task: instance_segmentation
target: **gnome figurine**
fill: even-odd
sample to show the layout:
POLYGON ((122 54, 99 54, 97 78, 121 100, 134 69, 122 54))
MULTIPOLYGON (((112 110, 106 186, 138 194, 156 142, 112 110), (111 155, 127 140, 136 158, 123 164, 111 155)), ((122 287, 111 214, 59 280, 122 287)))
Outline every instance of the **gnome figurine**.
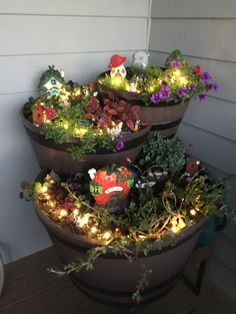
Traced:
POLYGON ((121 56, 117 54, 111 57, 110 62, 108 66, 110 68, 111 68, 110 76, 113 78, 114 77, 119 76, 123 78, 125 78, 127 73, 126 68, 125 70, 124 63, 125 63, 127 58, 121 56))

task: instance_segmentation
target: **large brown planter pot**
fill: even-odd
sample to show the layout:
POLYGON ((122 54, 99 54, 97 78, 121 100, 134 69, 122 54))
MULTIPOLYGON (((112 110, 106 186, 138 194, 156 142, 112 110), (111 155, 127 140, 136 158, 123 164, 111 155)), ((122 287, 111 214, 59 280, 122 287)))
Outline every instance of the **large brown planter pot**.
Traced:
POLYGON ((168 103, 150 104, 147 106, 144 101, 143 94, 139 93, 118 90, 110 88, 101 84, 100 79, 110 72, 108 71, 99 75, 97 79, 97 85, 100 92, 103 98, 107 98, 109 93, 113 93, 116 98, 123 99, 132 104, 141 106, 140 119, 145 122, 152 126, 151 131, 159 131, 163 138, 168 137, 173 137, 176 133, 179 126, 189 105, 189 101, 176 103, 172 102, 168 103))
MULTIPOLYGON (((95 263, 93 270, 87 271, 81 271, 72 275, 71 278, 75 285, 83 292, 92 298, 105 303, 123 305, 133 305, 132 296, 141 274, 140 265, 138 262, 129 262, 124 256, 114 255, 111 251, 109 253, 98 258, 95 263)), ((149 285, 144 294, 144 302, 148 302, 161 297, 174 287, 181 275, 182 271, 192 252, 196 244, 201 229, 205 221, 205 216, 200 216, 195 224, 178 235, 176 239, 177 241, 176 246, 169 246, 162 249, 150 252, 148 256, 143 255, 139 257, 141 261, 147 268, 152 269, 152 273, 148 276, 149 285)), ((35 202, 36 213, 46 228, 63 263, 67 263, 79 258, 84 258, 87 250, 95 246, 102 246, 105 242, 90 239, 67 231, 63 229, 50 220, 41 210, 38 203, 35 202)))
POLYGON ((121 151, 113 153, 111 152, 98 152, 97 154, 85 155, 84 160, 75 160, 67 150, 70 146, 70 144, 57 144, 51 140, 46 140, 44 136, 40 132, 40 128, 33 125, 23 114, 24 107, 22 107, 20 113, 25 129, 30 139, 34 151, 40 167, 43 169, 48 169, 53 170, 57 173, 63 175, 63 174, 68 175, 78 172, 84 172, 91 168, 99 168, 104 166, 113 164, 124 165, 129 165, 128 158, 133 161, 141 149, 144 142, 147 138, 151 127, 148 126, 132 134, 124 136, 124 140, 125 148, 121 151))

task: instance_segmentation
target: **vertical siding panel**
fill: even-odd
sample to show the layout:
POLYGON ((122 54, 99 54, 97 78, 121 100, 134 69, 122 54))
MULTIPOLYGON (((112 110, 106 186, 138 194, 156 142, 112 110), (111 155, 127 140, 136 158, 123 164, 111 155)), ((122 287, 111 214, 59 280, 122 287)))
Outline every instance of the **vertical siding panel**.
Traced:
POLYGON ((21 106, 29 97, 38 95, 37 87, 40 76, 46 70, 48 65, 54 64, 57 68, 64 68, 66 81, 71 79, 82 84, 95 79, 98 74, 106 69, 110 56, 115 53, 119 53, 131 59, 134 49, 146 49, 147 39, 147 26, 149 7, 149 0, 102 0, 98 1, 90 0, 70 0, 66 2, 62 0, 41 1, 29 0, 22 0, 16 1, 11 0, 0 2, 0 66, 2 77, 0 89, 0 104, 1 108, 0 127, 0 140, 2 147, 0 154, 0 175, 1 179, 0 192, 1 207, 0 216, 0 245, 0 249, 3 254, 5 264, 50 246, 51 242, 45 230, 34 213, 31 204, 19 200, 20 182, 24 180, 33 180, 36 176, 39 169, 28 139, 21 125, 19 110, 21 106), (6 221, 11 224, 11 228, 7 227, 6 221))
MULTIPOLYGON (((191 105, 177 134, 186 142, 186 146, 189 153, 199 157, 208 164, 223 172, 236 174, 235 162, 236 158, 236 141, 234 128, 236 115, 235 87, 236 77, 235 73, 236 65, 236 44, 234 32, 236 25, 236 3, 232 0, 224 2, 217 0, 201 0, 197 1, 191 0, 168 0, 164 1, 155 0, 152 6, 152 23, 149 47, 151 51, 151 59, 156 64, 160 65, 165 59, 168 53, 175 49, 179 49, 196 64, 200 64, 210 71, 220 85, 221 91, 217 96, 215 107, 213 98, 209 98, 205 104, 191 105)), ((230 222, 216 244, 217 246, 215 254, 219 259, 214 259, 210 271, 210 279, 222 288, 229 295, 235 298, 234 284, 235 286, 236 271, 233 263, 235 259, 236 239, 235 226, 230 222)), ((233 189, 228 201, 233 210, 235 207, 235 189, 233 189)))

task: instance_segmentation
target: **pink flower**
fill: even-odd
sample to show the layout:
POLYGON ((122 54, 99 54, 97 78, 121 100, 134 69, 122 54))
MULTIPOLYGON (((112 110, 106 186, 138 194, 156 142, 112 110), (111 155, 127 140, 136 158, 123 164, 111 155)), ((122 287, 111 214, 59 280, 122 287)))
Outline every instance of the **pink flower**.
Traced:
POLYGON ((56 111, 53 109, 48 108, 44 110, 45 114, 47 120, 51 120, 55 118, 56 116, 56 111))

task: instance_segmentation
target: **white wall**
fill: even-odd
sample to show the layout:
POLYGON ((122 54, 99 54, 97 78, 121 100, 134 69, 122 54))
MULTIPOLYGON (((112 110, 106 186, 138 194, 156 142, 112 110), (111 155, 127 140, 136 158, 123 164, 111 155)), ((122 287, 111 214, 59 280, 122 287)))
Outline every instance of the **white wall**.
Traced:
MULTIPOLYGON (((204 71, 209 71, 220 87, 219 93, 208 97, 207 102, 192 101, 181 125, 178 134, 185 142, 188 151, 215 168, 214 172, 236 174, 236 56, 236 39, 235 35, 236 23, 236 0, 177 0, 153 0, 151 13, 152 19, 149 46, 152 64, 161 65, 170 52, 175 49, 180 49, 190 62, 195 65, 199 64, 204 71)), ((229 222, 227 229, 220 234, 216 244, 215 257, 212 262, 210 270, 210 277, 229 294, 236 298, 235 286, 236 278, 236 226, 229 222)), ((230 201, 231 206, 235 209, 236 197, 235 192, 230 201)))
POLYGON ((65 70, 65 78, 82 83, 94 80, 96 76, 107 68, 108 61, 112 54, 119 53, 131 59, 133 51, 147 48, 147 31, 149 7, 149 0, 64 0, 17 0, 0 0, 0 67, 1 71, 0 100, 1 111, 0 120, 0 176, 1 180, 0 191, 0 251, 3 255, 5 264, 50 246, 51 243, 46 232, 36 216, 31 203, 19 200, 20 182, 24 179, 33 180, 39 171, 35 158, 19 117, 19 109, 30 96, 37 95, 37 84, 42 73, 46 70, 48 65, 54 65, 65 70))

